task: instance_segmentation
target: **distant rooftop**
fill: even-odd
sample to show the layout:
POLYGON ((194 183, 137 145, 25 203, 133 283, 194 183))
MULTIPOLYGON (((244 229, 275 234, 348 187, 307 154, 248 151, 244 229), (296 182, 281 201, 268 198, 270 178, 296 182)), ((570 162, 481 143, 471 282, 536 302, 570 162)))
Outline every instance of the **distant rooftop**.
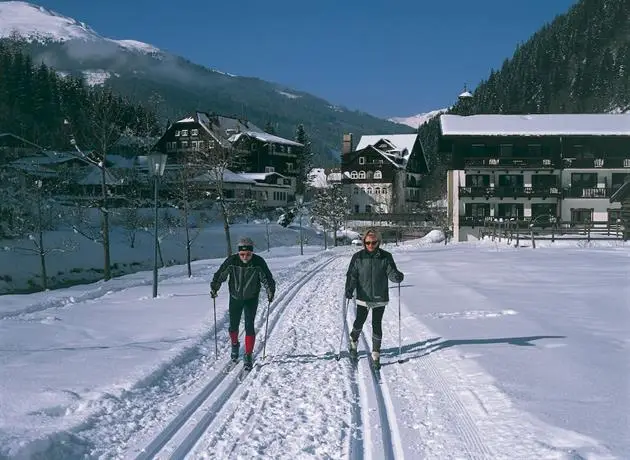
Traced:
POLYGON ((630 136, 630 114, 532 114, 530 115, 473 115, 469 116, 449 115, 440 115, 440 122, 443 135, 458 136, 557 136, 561 135, 570 136, 630 136))

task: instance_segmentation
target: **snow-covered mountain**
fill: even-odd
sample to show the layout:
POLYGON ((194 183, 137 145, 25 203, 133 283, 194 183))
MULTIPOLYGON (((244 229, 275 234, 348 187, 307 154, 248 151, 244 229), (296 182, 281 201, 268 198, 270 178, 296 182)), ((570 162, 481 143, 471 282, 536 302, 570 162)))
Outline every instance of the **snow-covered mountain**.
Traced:
POLYGON ((429 112, 423 113, 418 114, 407 117, 394 117, 389 119, 389 121, 400 124, 406 125, 417 129, 421 125, 436 116, 448 110, 446 107, 442 109, 434 110, 429 112))
POLYGON ((294 135, 296 126, 302 123, 310 135, 319 165, 332 165, 339 157, 340 140, 344 132, 352 132, 359 135, 375 133, 401 133, 412 132, 410 128, 361 112, 352 111, 305 92, 253 77, 235 75, 192 62, 180 56, 146 43, 132 39, 115 39, 103 36, 83 22, 28 2, 0 0, 0 38, 20 36, 28 42, 25 48, 35 63, 43 62, 62 76, 81 76, 88 85, 107 85, 117 92, 139 102, 146 102, 158 95, 162 101, 158 108, 160 116, 166 120, 200 109, 235 116, 242 116, 262 127, 270 121, 276 123, 277 134, 291 139, 294 135))
POLYGON ((100 35, 86 24, 43 7, 20 1, 0 2, 0 37, 8 37, 12 35, 18 35, 30 42, 48 43, 53 42, 66 42, 72 40, 78 40, 96 43, 111 43, 132 52, 151 53, 161 53, 159 49, 151 45, 134 40, 116 40, 104 37, 100 35))

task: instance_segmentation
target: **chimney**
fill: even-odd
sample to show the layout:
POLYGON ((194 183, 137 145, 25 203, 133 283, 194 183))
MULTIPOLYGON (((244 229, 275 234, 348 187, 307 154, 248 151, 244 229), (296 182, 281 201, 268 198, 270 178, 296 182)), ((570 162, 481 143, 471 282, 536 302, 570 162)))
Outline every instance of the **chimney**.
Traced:
POLYGON ((353 137, 352 133, 348 133, 343 135, 342 152, 342 156, 352 152, 353 150, 353 137))

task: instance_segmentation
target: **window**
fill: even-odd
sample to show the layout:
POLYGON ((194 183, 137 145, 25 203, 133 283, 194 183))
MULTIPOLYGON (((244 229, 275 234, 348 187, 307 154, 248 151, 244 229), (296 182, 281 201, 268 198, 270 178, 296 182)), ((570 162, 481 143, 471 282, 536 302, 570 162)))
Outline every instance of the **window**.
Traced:
POLYGON ((490 175, 465 175, 465 187, 489 187, 490 183, 490 175))
POLYGON ((198 143, 198 147, 201 151, 204 147, 204 142, 203 140, 199 140, 198 143))
POLYGON ((359 174, 359 179, 365 179, 366 177, 366 175, 365 171, 360 171, 359 174))
POLYGON ((367 194, 371 195, 372 193, 372 187, 368 187, 367 190, 367 194))
POLYGON ((482 157, 486 156, 485 144, 472 144, 471 147, 471 156, 482 157))
POLYGON ((174 137, 179 137, 180 135, 180 131, 178 130, 176 130, 174 135, 176 136, 174 137))
POLYGON ((367 179, 370 180, 373 178, 373 173, 372 171, 368 171, 367 174, 367 179))
POLYGON ((359 163, 360 165, 364 165, 365 163, 365 157, 359 157, 359 163))
POLYGON ((188 130, 182 130, 181 132, 181 136, 188 136, 188 130))
POLYGON ((275 172, 275 168, 270 166, 265 166, 265 172, 267 173, 271 172, 275 172))
POLYGON ((508 157, 512 157, 513 151, 513 145, 511 144, 500 144, 500 156, 505 158, 508 157))
POLYGON ((612 223, 616 223, 621 221, 621 209, 609 209, 607 210, 608 216, 608 222, 612 223))
POLYGON ((191 132, 191 136, 198 136, 198 129, 192 129, 191 132))
POLYGON ((519 174, 514 174, 510 175, 499 175, 499 186, 504 187, 523 187, 524 180, 524 176, 519 174))
POLYGON ((358 177, 358 175, 357 171, 352 171, 350 174, 351 179, 357 179, 358 177))
POLYGON ((571 187, 593 188, 597 186, 597 173, 571 173, 571 187))
POLYGON ((374 192, 377 195, 381 194, 380 193, 380 189, 379 187, 375 187, 374 192))
POLYGON ((592 221, 593 212, 593 208, 570 208, 571 216, 571 221, 574 223, 584 223, 592 221))
POLYGON ((372 212, 372 208, 371 205, 365 205, 365 211, 366 213, 370 213, 372 212))
POLYGON ((359 205, 357 204, 358 205, 354 205, 354 211, 355 213, 359 213, 359 205))
POLYGON ((532 187, 535 189, 544 189, 553 187, 557 187, 558 181, 558 176, 554 175, 546 174, 536 174, 532 176, 532 187))
POLYGON ((181 141, 181 145, 183 149, 188 148, 188 141, 181 141))
POLYGON ((523 217, 524 213, 524 205, 521 203, 500 203, 498 206, 498 216, 496 217, 507 219, 512 219, 510 218, 518 219, 523 217))
POLYGON ((484 203, 466 203, 465 208, 465 216, 468 217, 484 218, 490 216, 490 204, 484 203))
POLYGON ((379 170, 378 170, 374 172, 374 179, 382 179, 382 172, 379 170))
POLYGON ((529 144, 528 147, 528 153, 529 155, 534 157, 543 155, 542 154, 542 145, 540 144, 529 144))
MULTIPOLYGON (((531 218, 534 219, 538 218, 540 216, 547 216, 556 217, 557 213, 557 205, 554 203, 533 203, 531 206, 531 218)), ((547 220, 540 217, 539 221, 545 222, 547 220)))
POLYGON ((286 163, 286 167, 288 172, 292 172, 294 171, 293 167, 293 163, 286 163))

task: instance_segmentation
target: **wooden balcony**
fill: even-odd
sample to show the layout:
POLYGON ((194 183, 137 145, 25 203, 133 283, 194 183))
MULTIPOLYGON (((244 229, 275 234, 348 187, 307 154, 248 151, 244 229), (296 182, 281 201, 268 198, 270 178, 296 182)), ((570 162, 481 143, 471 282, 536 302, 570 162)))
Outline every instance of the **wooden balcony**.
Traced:
POLYGON ((520 197, 531 198, 535 197, 540 198, 557 198, 561 196, 561 189, 558 187, 516 187, 498 186, 500 187, 459 187, 459 195, 462 197, 477 197, 490 198, 494 197, 501 198, 507 198, 509 197, 516 198, 520 197))
POLYGON ((517 169, 526 170, 534 169, 538 170, 545 169, 555 169, 559 167, 559 163, 553 159, 549 158, 465 158, 464 163, 465 169, 485 168, 500 169, 517 169))

